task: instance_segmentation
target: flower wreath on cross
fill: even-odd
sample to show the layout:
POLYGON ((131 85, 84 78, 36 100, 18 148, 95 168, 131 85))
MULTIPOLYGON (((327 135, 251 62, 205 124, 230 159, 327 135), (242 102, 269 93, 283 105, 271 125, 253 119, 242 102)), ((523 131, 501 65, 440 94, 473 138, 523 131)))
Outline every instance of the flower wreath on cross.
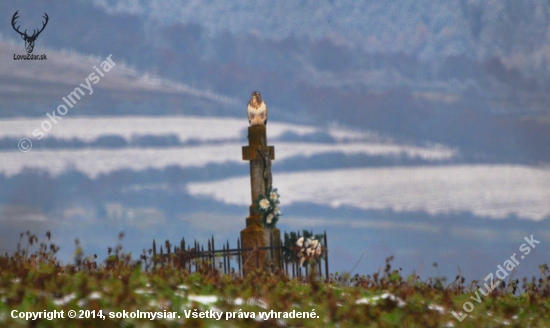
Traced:
POLYGON ((271 229, 275 227, 278 221, 281 214, 279 206, 280 202, 279 201, 280 196, 278 193, 276 188, 271 188, 267 193, 267 197, 262 195, 257 199, 255 203, 258 208, 262 214, 262 220, 264 227, 271 229))

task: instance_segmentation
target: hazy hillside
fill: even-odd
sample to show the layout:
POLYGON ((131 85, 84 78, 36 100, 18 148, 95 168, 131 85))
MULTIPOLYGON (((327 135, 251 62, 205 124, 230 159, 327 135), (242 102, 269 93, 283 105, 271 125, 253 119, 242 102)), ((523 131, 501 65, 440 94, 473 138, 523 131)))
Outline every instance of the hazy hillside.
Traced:
POLYGON ((304 1, 283 4, 275 0, 227 2, 223 1, 210 1, 208 6, 200 6, 196 0, 181 4, 177 1, 137 1, 121 0, 117 1, 95 0, 98 6, 113 14, 125 13, 144 18, 151 24, 158 23, 167 26, 177 23, 201 25, 214 34, 228 31, 233 34, 254 34, 264 39, 306 38, 313 41, 328 38, 337 43, 355 46, 374 53, 399 52, 418 55, 428 60, 438 56, 448 56, 465 55, 470 58, 485 59, 494 56, 509 56, 519 53, 530 54, 547 48, 546 42, 550 4, 542 0, 520 3, 516 1, 484 1, 450 0, 441 1, 417 0, 359 2, 346 0, 304 1))
MULTIPOLYGON (((37 51, 45 46, 99 56, 111 54, 145 74, 149 74, 236 100, 227 107, 214 102, 198 102, 192 98, 167 101, 155 97, 106 100, 95 105, 97 114, 141 114, 152 115, 179 113, 240 116, 251 90, 261 90, 279 120, 320 125, 332 122, 374 130, 406 140, 427 141, 449 144, 473 152, 486 154, 494 160, 549 161, 550 152, 533 151, 550 142, 548 95, 550 84, 547 61, 550 56, 546 40, 549 5, 541 0, 522 4, 511 1, 451 1, 439 2, 421 1, 356 3, 349 1, 303 2, 283 6, 270 2, 244 2, 234 5, 213 1, 207 7, 191 1, 185 4, 157 1, 118 1, 74 2, 69 5, 60 1, 32 5, 33 10, 22 10, 23 2, 3 3, 0 8, 8 21, 11 13, 20 8, 21 24, 35 24, 42 19, 39 13, 46 11, 52 19, 37 43, 37 51)), ((24 98, 25 105, 1 109, 4 116, 39 114, 38 105, 24 98)), ((5 37, 18 40, 15 33, 7 23, 0 30, 5 37)), ((23 74, 30 65, 18 63, 23 74)))

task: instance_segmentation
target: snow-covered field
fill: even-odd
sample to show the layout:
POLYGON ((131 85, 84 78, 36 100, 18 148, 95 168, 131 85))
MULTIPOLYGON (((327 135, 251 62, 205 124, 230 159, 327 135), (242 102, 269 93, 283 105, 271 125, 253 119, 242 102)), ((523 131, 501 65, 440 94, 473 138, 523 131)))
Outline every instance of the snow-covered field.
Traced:
MULTIPOLYGON (((165 148, 138 148, 104 149, 48 150, 32 150, 26 153, 15 151, 9 151, 0 152, 0 171, 10 176, 21 172, 23 168, 40 168, 50 172, 54 175, 58 175, 68 168, 74 168, 94 178, 99 174, 126 168, 134 170, 142 170, 149 167, 161 169, 175 164, 181 167, 200 167, 210 164, 239 163, 244 165, 248 162, 241 160, 241 151, 242 143, 226 143, 218 145, 207 144, 209 145, 165 148)), ((331 153, 358 154, 396 156, 404 153, 411 157, 418 157, 430 160, 445 159, 453 155, 452 151, 366 143, 328 144, 279 142, 276 147, 276 157, 278 161, 298 156, 308 156, 331 153)))
MULTIPOLYGON (((158 117, 136 116, 112 117, 65 117, 55 125, 45 138, 52 137, 63 139, 77 138, 84 141, 92 141, 102 136, 109 135, 121 136, 127 140, 136 135, 177 135, 182 142, 193 140, 201 141, 224 140, 233 140, 245 135, 248 124, 243 108, 243 119, 230 118, 182 116, 164 116, 158 117)), ((45 115, 43 118, 24 118, 4 119, 0 120, 0 138, 7 137, 26 137, 34 141, 32 135, 33 129, 39 129, 41 122, 47 119, 45 115)), ((268 138, 275 138, 286 132, 291 132, 299 134, 309 134, 317 131, 314 127, 282 123, 269 122, 268 138)), ((345 130, 337 130, 334 135, 342 137, 359 137, 351 132, 346 135, 345 130)))
MULTIPOLYGON (((224 140, 233 140, 241 138, 246 134, 248 123, 243 108, 243 118, 222 117, 186 116, 114 116, 92 117, 80 116, 72 117, 68 116, 64 117, 45 135, 52 138, 67 139, 77 138, 84 141, 91 141, 106 135, 115 135, 130 140, 133 135, 177 135, 182 142, 193 140, 201 141, 224 140)), ((361 140, 376 141, 380 139, 376 133, 351 130, 343 127, 333 126, 326 128, 270 121, 268 125, 267 136, 269 140, 277 138, 286 133, 291 133, 304 136, 318 132, 325 132, 338 141, 356 141, 361 140)), ((39 129, 42 122, 48 118, 44 114, 44 117, 36 118, 5 118, 0 121, 0 138, 11 137, 19 138, 24 137, 34 140, 32 133, 35 129, 39 129)))
MULTIPOLYGON (((292 173, 281 173, 274 177, 274 186, 278 188, 285 206, 296 202, 308 202, 335 207, 346 205, 364 209, 391 209, 395 211, 424 211, 431 214, 467 211, 479 216, 494 218, 503 218, 511 214, 527 219, 540 220, 550 215, 550 168, 536 168, 525 166, 499 165, 454 165, 452 166, 433 166, 344 169, 324 171, 311 171, 292 173)), ((224 203, 242 205, 250 205, 250 191, 240 186, 247 184, 248 176, 215 181, 189 184, 188 189, 191 194, 197 196, 210 197, 224 203)))
MULTIPOLYGON (((467 211, 483 217, 501 218, 511 215, 534 220, 540 220, 550 215, 550 169, 515 165, 461 165, 340 169, 317 171, 313 162, 311 169, 292 173, 278 173, 274 178, 274 185, 279 188, 285 203, 308 202, 336 207, 344 205, 365 209, 391 209, 397 211, 424 211, 431 214, 467 211)), ((241 147, 246 144, 247 119, 181 116, 165 117, 84 117, 64 118, 47 137, 91 141, 105 135, 118 135, 128 140, 137 135, 177 135, 181 142, 196 140, 198 144, 164 148, 137 148, 131 147, 112 149, 89 148, 77 149, 34 149, 26 153, 13 150, 0 152, 0 171, 10 176, 20 172, 26 167, 44 169, 56 176, 68 168, 83 172, 91 177, 121 169, 143 170, 149 168, 161 169, 173 165, 184 167, 201 167, 211 164, 247 164, 241 157, 241 147)), ((402 156, 432 161, 451 160, 457 156, 458 151, 444 146, 419 147, 383 141, 373 132, 354 131, 334 126, 326 128, 275 122, 270 122, 267 129, 269 143, 275 145, 276 163, 292 158, 335 153, 393 157, 402 156), (305 136, 320 132, 330 136, 336 141, 327 143, 277 140, 288 133, 305 136)), ((185 188, 194 196, 211 197, 223 203, 246 205, 250 203, 250 190, 241 186, 249 186, 248 176, 190 184, 185 188)), ((18 118, 0 121, 0 137, 23 137, 39 126, 42 119, 18 118)))
MULTIPOLYGON (((211 143, 191 146, 164 148, 74 149, 34 149, 24 154, 17 150, 1 152, 0 171, 10 175, 17 174, 25 167, 45 169, 56 176, 69 166, 94 177, 100 174, 124 168, 139 170, 150 167, 163 168, 172 165, 201 167, 213 163, 236 163, 247 164, 241 160, 241 147, 247 143, 246 139, 247 119, 180 116, 168 117, 141 117, 105 117, 93 118, 85 117, 65 118, 57 124, 46 138, 77 139, 87 141, 92 141, 102 136, 115 135, 129 140, 135 135, 177 135, 180 141, 184 142, 192 140, 211 143)), ((374 133, 353 131, 337 127, 320 128, 286 123, 270 122, 267 131, 270 144, 286 133, 297 135, 308 135, 321 132, 331 136, 337 143, 276 142, 276 157, 278 161, 298 156, 311 156, 332 153, 378 155, 379 156, 397 156, 404 155, 411 158, 421 158, 427 160, 444 160, 453 158, 458 151, 443 146, 421 147, 381 142, 374 133)), ((12 119, 0 121, 0 137, 29 137, 34 129, 40 127, 41 119, 12 119)), ((31 137, 33 143, 41 143, 31 137)))

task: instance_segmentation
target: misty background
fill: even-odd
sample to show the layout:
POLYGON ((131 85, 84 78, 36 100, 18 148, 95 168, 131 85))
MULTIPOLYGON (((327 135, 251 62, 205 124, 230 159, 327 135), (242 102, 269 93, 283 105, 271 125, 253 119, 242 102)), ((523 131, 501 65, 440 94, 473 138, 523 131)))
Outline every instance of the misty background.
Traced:
POLYGON ((426 276, 444 275, 452 281, 459 269, 468 280, 483 278, 516 252, 530 234, 541 243, 519 263, 517 277, 538 275, 539 264, 548 263, 550 204, 550 23, 550 3, 540 0, 526 2, 457 0, 437 1, 241 1, 232 4, 224 1, 55 1, 8 1, 0 4, 0 236, 0 251, 13 252, 21 232, 29 230, 42 236, 50 229, 54 242, 61 246, 60 259, 66 262, 74 250, 77 237, 86 254, 106 258, 108 248, 116 245, 119 231, 126 233, 122 245, 136 257, 153 242, 214 239, 234 245, 245 224, 250 198, 248 163, 241 160, 241 146, 246 145, 246 106, 252 90, 259 90, 269 107, 268 143, 275 146, 273 185, 279 189, 283 214, 277 226, 283 231, 310 230, 316 233, 328 232, 331 271, 350 271, 363 254, 354 273, 373 274, 394 254, 394 267, 426 276), (31 135, 54 109, 110 55, 116 65, 40 140, 31 135), (24 42, 11 27, 11 18, 18 9, 20 29, 39 29, 45 11, 50 21, 35 43, 34 54, 47 54, 47 61, 14 61, 13 54, 25 54, 24 42), (20 138, 28 138, 34 143, 31 152, 21 153, 16 146, 20 138))

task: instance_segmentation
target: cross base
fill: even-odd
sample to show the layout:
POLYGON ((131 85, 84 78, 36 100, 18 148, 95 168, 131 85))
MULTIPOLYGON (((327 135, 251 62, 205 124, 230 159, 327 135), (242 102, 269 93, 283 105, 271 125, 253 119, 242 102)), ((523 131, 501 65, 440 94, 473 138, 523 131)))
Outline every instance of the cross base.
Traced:
MULTIPOLYGON (((281 246, 281 237, 279 228, 267 229, 263 229, 262 215, 250 215, 246 220, 247 227, 240 232, 242 244, 241 248, 248 248, 265 247, 270 246, 271 233, 272 234, 273 246, 281 246)), ((273 268, 274 269, 279 267, 280 259, 279 251, 273 251, 273 257, 271 256, 271 252, 268 250, 260 250, 258 255, 255 251, 242 252, 242 261, 245 274, 254 271, 257 267, 269 270, 273 268)))

